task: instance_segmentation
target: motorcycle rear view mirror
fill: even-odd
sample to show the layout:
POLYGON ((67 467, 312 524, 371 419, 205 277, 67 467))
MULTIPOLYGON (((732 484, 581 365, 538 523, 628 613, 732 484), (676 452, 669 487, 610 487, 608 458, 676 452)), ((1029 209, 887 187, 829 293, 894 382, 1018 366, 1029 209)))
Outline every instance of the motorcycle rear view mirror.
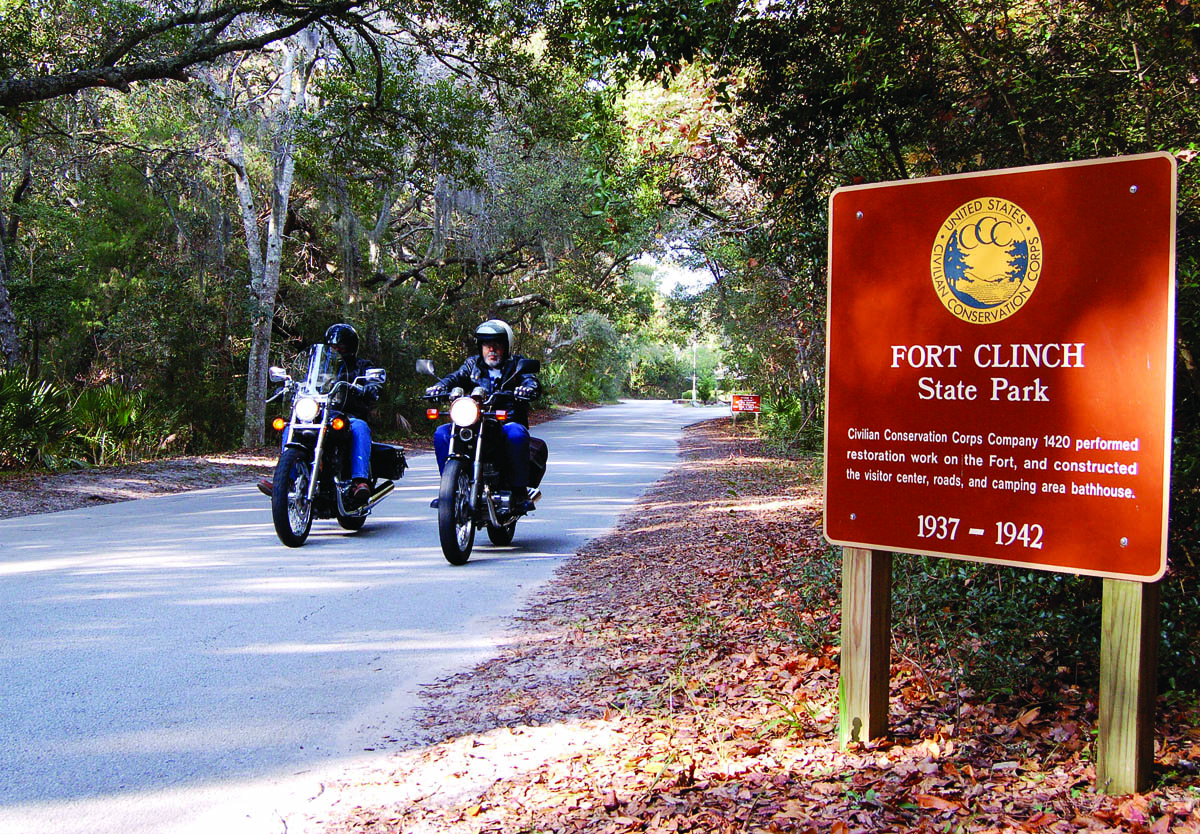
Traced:
POLYGON ((434 376, 438 376, 436 375, 432 361, 428 359, 417 359, 415 366, 416 373, 434 376))
POLYGON ((271 382, 283 382, 289 379, 289 376, 287 372, 283 367, 273 366, 268 369, 268 377, 271 382))
POLYGON ((512 374, 505 383, 506 385, 518 376, 539 373, 541 365, 540 360, 521 358, 517 363, 512 374))
POLYGON ((386 370, 382 368, 370 368, 365 371, 365 379, 367 383, 386 383, 386 370))

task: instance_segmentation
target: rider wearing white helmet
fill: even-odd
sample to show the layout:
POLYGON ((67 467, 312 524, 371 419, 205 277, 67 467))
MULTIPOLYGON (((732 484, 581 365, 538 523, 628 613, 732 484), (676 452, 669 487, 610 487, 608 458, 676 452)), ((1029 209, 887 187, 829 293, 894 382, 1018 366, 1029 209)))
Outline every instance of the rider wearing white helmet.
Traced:
MULTIPOLYGON (((503 382, 517 397, 517 403, 503 429, 509 454, 513 496, 526 495, 529 481, 529 462, 528 401, 540 395, 540 382, 534 374, 513 375, 516 365, 523 357, 513 353, 513 335, 511 327, 500 319, 491 319, 478 326, 473 334, 477 350, 458 370, 426 389, 426 394, 431 396, 443 394, 458 386, 469 392, 477 386, 491 393, 503 382)), ((434 434, 434 448, 440 473, 444 468, 450 445, 452 424, 442 424, 434 434)), ((531 504, 513 501, 518 514, 532 508, 531 504)))

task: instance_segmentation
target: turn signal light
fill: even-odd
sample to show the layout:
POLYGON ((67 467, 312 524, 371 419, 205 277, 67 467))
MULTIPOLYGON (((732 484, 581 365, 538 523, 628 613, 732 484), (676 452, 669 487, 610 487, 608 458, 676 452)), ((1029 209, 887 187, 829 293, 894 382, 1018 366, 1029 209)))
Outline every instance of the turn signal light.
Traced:
POLYGON ((272 428, 278 431, 282 431, 287 425, 287 421, 282 417, 276 417, 272 422, 272 428))
POLYGON ((340 431, 345 427, 346 423, 343 417, 334 417, 331 422, 331 428, 336 431, 340 431))
POLYGON ((426 415, 428 419, 433 420, 437 419, 440 415, 439 409, 435 408, 430 408, 426 410, 426 415))

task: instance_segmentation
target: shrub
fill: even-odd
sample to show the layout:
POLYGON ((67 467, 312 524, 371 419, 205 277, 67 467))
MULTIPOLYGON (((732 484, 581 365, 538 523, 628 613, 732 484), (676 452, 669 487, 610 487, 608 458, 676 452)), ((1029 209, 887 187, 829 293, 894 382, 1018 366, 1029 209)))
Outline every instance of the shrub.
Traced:
POLYGON ((966 683, 983 691, 1014 690, 1062 670, 1093 683, 1098 678, 1101 601, 1101 581, 1095 578, 931 557, 905 556, 896 559, 894 573, 893 612, 902 652, 922 663, 945 664, 966 683))
POLYGON ((89 462, 99 465, 125 463, 152 458, 183 444, 178 434, 172 431, 176 416, 165 413, 145 391, 128 391, 119 385, 110 384, 82 391, 73 404, 73 416, 78 427, 78 441, 89 462))
POLYGON ((75 463, 70 454, 74 424, 70 411, 70 397, 66 390, 52 383, 27 379, 21 374, 11 371, 0 371, 0 467, 21 469, 37 467, 52 469, 75 463))
POLYGON ((764 432, 770 437, 791 447, 809 451, 822 448, 823 442, 823 424, 820 403, 801 397, 786 395, 769 401, 764 398, 762 419, 764 432))

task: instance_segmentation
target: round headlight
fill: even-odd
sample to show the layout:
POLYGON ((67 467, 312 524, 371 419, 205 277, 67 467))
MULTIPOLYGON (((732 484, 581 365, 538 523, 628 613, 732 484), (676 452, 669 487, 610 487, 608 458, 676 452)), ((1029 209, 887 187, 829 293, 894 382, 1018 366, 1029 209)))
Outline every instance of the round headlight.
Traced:
POLYGON ((479 403, 468 397, 461 397, 452 403, 450 410, 450 415, 453 422, 460 427, 470 426, 478 421, 480 413, 479 403))
POLYGON ((320 409, 319 403, 313 398, 302 398, 295 403, 294 410, 296 418, 302 422, 311 422, 316 418, 319 413, 320 409))

